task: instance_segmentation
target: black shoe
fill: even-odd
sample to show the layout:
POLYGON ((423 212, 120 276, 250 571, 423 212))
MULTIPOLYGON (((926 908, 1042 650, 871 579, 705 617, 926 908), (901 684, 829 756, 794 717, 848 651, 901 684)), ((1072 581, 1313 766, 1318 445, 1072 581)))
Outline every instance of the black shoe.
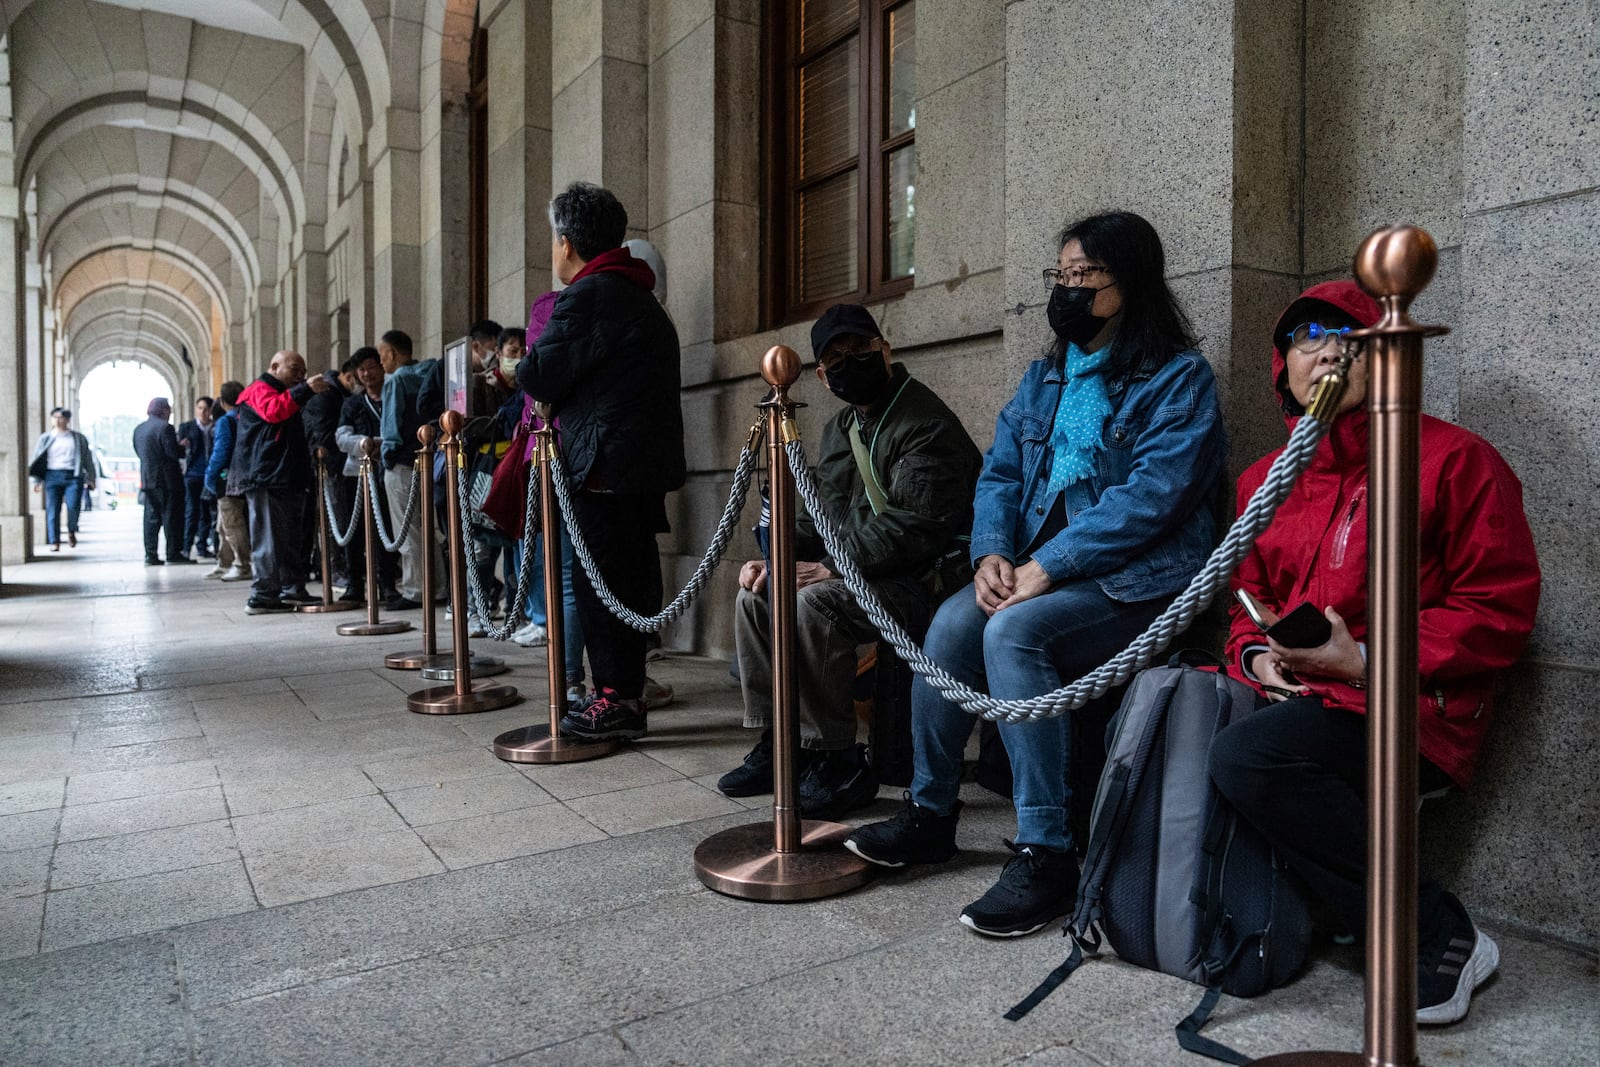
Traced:
POLYGON ((856 744, 844 750, 820 753, 805 770, 797 784, 802 817, 816 819, 834 819, 872 803, 877 798, 878 780, 865 759, 864 745, 856 744))
POLYGON ((165 562, 169 564, 177 565, 188 564, 195 564, 197 561, 186 556, 177 556, 175 557, 168 557, 165 562))
POLYGON ((144 566, 159 566, 163 565, 163 561, 161 558, 154 556, 146 556, 144 562, 144 566))
POLYGON ((294 605, 278 597, 251 596, 247 602, 246 609, 246 614, 253 615, 275 613, 291 613, 295 610, 294 605))
POLYGON ((359 603, 365 603, 366 599, 364 589, 356 585, 349 585, 338 599, 340 602, 359 603))
POLYGON ((860 827, 843 843, 846 848, 862 858, 881 866, 897 868, 907 865, 944 862, 956 855, 955 830, 962 804, 957 800, 951 814, 942 816, 915 804, 907 791, 904 795, 905 807, 892 819, 860 827))
POLYGON ((320 597, 312 595, 304 588, 284 591, 281 595, 282 600, 291 604, 309 604, 322 602, 320 597))
POLYGON ((1053 920, 1069 914, 1075 906, 1079 877, 1078 861, 1071 851, 1059 852, 1035 845, 1018 845, 1006 840, 1006 845, 1014 852, 995 885, 979 899, 963 909, 959 922, 979 933, 997 937, 1022 936, 1034 932, 1053 920))
POLYGON ((1497 944, 1474 925, 1455 897, 1445 894, 1447 915, 1441 916, 1430 936, 1419 936, 1417 1003, 1417 1023, 1423 1025, 1448 1025, 1459 1021, 1467 1016, 1474 990, 1488 979, 1498 967, 1499 953, 1497 944))
POLYGON ((722 776, 717 783, 718 790, 728 797, 744 797, 764 794, 773 792, 773 742, 771 730, 764 730, 756 745, 746 756, 740 766, 722 776))
POLYGON ((397 594, 386 601, 384 605, 385 610, 394 611, 413 610, 420 609, 422 605, 419 601, 413 600, 402 595, 397 594))
POLYGON ((646 735, 646 716, 641 700, 621 700, 613 689, 604 688, 569 708, 560 721, 560 733, 590 740, 609 739, 636 740, 646 735))

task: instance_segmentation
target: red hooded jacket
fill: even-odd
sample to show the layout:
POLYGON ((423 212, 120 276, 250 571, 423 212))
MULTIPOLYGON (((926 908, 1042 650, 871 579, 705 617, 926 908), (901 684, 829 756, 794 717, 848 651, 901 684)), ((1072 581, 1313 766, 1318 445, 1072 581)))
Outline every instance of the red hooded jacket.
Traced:
MULTIPOLYGON (((1419 508, 1421 522, 1419 652, 1419 747, 1422 754, 1464 788, 1470 782, 1490 721, 1497 673, 1518 659, 1534 623, 1541 577, 1518 479, 1492 445, 1463 428, 1425 415, 1421 416, 1419 508)), ((1281 616, 1304 602, 1339 612, 1357 641, 1367 641, 1367 552, 1368 414, 1362 406, 1339 416, 1313 461, 1241 565, 1234 582, 1281 616)), ((1320 283, 1302 294, 1342 308, 1365 326, 1378 322, 1380 307, 1352 281, 1320 283)), ((1330 705, 1365 713, 1367 692, 1342 680, 1303 677, 1299 680, 1330 705)), ((1235 604, 1227 649, 1229 662, 1238 664, 1245 649, 1265 644, 1259 630, 1235 604)), ((1300 409, 1288 392, 1284 353, 1274 346, 1271 378, 1292 430, 1300 409)), ((1240 511, 1264 479, 1280 448, 1252 465, 1239 479, 1237 497, 1240 511)))

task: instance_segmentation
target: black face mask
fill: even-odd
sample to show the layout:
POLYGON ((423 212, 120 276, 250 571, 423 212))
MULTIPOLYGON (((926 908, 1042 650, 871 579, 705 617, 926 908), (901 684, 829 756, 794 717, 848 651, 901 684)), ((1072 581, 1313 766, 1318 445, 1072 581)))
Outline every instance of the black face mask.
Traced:
POLYGON ((831 369, 823 369, 829 390, 840 399, 855 406, 869 406, 882 398, 891 379, 891 375, 880 352, 874 349, 859 355, 847 355, 831 369))
POLYGON ((1108 320, 1090 313, 1090 309, 1099 290, 1082 286, 1068 287, 1058 285, 1053 288, 1047 307, 1047 319, 1054 332, 1062 340, 1082 347, 1092 340, 1101 330, 1108 320))

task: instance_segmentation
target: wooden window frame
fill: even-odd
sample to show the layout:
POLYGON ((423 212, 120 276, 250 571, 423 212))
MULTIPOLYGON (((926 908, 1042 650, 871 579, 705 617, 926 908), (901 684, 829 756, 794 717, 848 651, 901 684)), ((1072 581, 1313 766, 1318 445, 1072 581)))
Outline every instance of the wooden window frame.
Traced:
POLYGON ((888 161, 893 152, 915 143, 915 127, 889 137, 889 15, 914 0, 859 0, 859 17, 853 30, 842 30, 800 54, 800 0, 775 0, 763 25, 763 53, 765 80, 763 182, 766 206, 762 230, 767 254, 762 291, 764 324, 773 327, 813 318, 831 304, 879 302, 908 292, 915 284, 914 274, 886 279, 889 234, 889 191, 886 184, 888 161), (797 119, 799 69, 853 36, 859 38, 859 138, 854 163, 843 163, 808 177, 804 186, 815 186, 855 166, 857 174, 857 288, 853 291, 807 301, 800 300, 796 289, 799 277, 799 245, 795 204, 801 186, 794 168, 799 157, 800 124, 797 119))
POLYGON ((488 143, 488 51, 487 30, 479 25, 475 16, 469 59, 468 120, 468 159, 469 181, 468 230, 468 300, 470 320, 475 322, 488 318, 488 176, 489 172, 488 143))

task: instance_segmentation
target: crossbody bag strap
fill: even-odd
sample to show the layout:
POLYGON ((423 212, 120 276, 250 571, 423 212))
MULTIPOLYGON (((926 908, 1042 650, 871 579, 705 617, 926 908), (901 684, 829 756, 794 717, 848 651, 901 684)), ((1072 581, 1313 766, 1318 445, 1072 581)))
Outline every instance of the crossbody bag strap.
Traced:
POLYGON ((853 417, 846 417, 846 432, 854 459, 858 467, 869 502, 875 515, 882 514, 888 505, 887 496, 878 479, 872 465, 868 449, 861 435, 857 419, 853 417))

